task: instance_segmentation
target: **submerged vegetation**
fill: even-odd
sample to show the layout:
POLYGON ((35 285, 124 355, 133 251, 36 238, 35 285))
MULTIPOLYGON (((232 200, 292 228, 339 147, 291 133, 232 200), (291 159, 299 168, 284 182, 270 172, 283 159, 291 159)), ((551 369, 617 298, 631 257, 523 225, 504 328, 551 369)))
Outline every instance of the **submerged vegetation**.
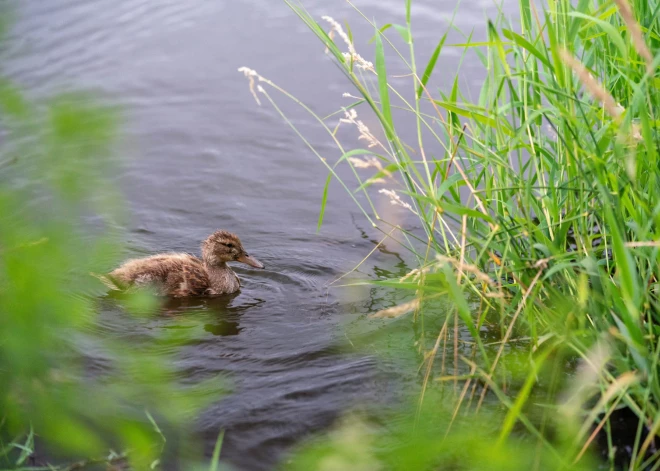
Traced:
POLYGON ((317 22, 301 5, 285 0, 316 36, 356 90, 349 105, 325 119, 253 69, 241 68, 257 101, 268 101, 286 118, 276 100, 278 92, 306 109, 336 143, 339 157, 334 161, 306 142, 329 172, 319 223, 321 227, 330 181, 337 178, 370 222, 388 238, 410 250, 420 266, 403 278, 386 283, 414 294, 415 300, 373 316, 383 318, 408 317, 422 333, 418 345, 422 360, 420 400, 407 436, 400 431, 377 432, 361 421, 353 421, 300 457, 300 469, 311 469, 312 461, 324 469, 342 469, 341 463, 354 463, 360 469, 407 469, 410 464, 429 466, 442 462, 455 469, 511 469, 593 469, 592 456, 599 454, 611 468, 660 469, 660 392, 660 176, 657 133, 660 105, 657 46, 660 40, 660 2, 653 0, 549 0, 543 8, 529 0, 519 0, 519 16, 513 24, 502 15, 485 25, 488 39, 478 42, 467 36, 461 44, 447 44, 449 27, 433 51, 416 51, 411 0, 406 1, 404 24, 376 25, 363 15, 374 31, 375 55, 372 63, 357 51, 350 30, 328 16, 317 22), (473 100, 460 88, 460 71, 442 91, 429 87, 445 48, 459 48, 481 60, 485 78, 478 97, 473 100), (378 212, 371 187, 386 182, 379 193, 412 214, 419 232, 378 212), (397 88, 386 66, 394 57, 409 69, 409 88, 397 88), (467 373, 457 376, 433 367, 441 355, 451 351, 467 373), (336 135, 337 126, 354 126, 365 148, 346 148, 336 135), (429 389, 439 382, 459 382, 450 406, 429 389), (432 308, 434 298, 451 299, 452 311, 449 316, 432 308), (339 166, 349 166, 358 183, 340 178, 339 166), (380 129, 369 129, 358 116, 375 116, 380 129), (622 432, 617 417, 628 414, 632 432, 622 432), (369 444, 358 457, 349 451, 358 439, 369 444), (438 331, 428 328, 436 316, 445 316, 438 331), (483 329, 498 333, 496 342, 484 340, 483 329), (360 173, 371 167, 375 174, 364 180, 360 173), (424 53, 428 58, 423 69, 416 62, 424 53), (459 329, 469 331, 470 341, 458 335, 459 329), (452 459, 461 448, 466 460, 452 459), (509 352, 514 341, 517 346, 515 359, 509 352))

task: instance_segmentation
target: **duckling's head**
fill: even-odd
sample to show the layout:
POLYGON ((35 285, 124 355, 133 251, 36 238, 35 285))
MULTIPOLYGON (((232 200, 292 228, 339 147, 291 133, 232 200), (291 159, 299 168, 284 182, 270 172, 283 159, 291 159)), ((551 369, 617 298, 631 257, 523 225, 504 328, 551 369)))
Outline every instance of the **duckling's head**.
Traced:
POLYGON ((264 265, 245 251, 239 238, 234 234, 227 231, 219 230, 208 237, 202 244, 202 258, 205 263, 210 266, 222 265, 227 262, 234 261, 241 262, 256 268, 264 268, 264 265))

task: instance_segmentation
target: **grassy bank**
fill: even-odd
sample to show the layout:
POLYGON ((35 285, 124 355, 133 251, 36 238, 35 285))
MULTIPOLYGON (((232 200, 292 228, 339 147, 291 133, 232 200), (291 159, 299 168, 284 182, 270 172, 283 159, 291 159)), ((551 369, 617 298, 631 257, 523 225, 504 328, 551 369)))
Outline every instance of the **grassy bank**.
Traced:
MULTIPOLYGON (((659 312, 660 186, 657 137, 659 102, 656 51, 660 36, 659 1, 551 0, 542 8, 527 0, 521 0, 515 26, 500 17, 485 25, 487 41, 448 45, 444 33, 434 51, 416 51, 410 1, 406 1, 403 24, 378 27, 364 17, 374 30, 374 55, 370 62, 354 43, 350 31, 332 18, 313 19, 300 4, 286 1, 321 41, 355 89, 353 103, 326 119, 318 116, 283 89, 250 69, 242 69, 256 98, 278 108, 279 93, 303 106, 336 142, 339 158, 332 160, 305 141, 329 172, 328 181, 338 177, 337 166, 350 166, 356 181, 340 180, 368 220, 386 236, 408 248, 419 262, 418 269, 396 282, 398 288, 414 292, 417 300, 373 316, 390 318, 406 316, 423 329, 425 317, 436 315, 426 301, 439 296, 450 297, 455 308, 439 331, 427 331, 421 343, 423 387, 434 378, 432 364, 443 351, 460 341, 454 330, 466 326, 473 338, 472 355, 454 359, 470 367, 449 414, 454 417, 479 414, 486 397, 496 397, 504 409, 489 440, 504 451, 521 431, 532 439, 530 446, 552 456, 552 469, 586 466, 590 448, 600 439, 611 467, 620 459, 631 469, 660 469, 656 435, 660 429, 659 312), (444 93, 428 86, 444 49, 450 47, 477 53, 486 77, 477 99, 469 100, 460 86, 461 71, 444 93), (386 198, 412 212, 424 231, 411 231, 377 213, 373 198, 386 198), (611 418, 626 409, 635 417, 629 452, 624 453, 611 418), (407 89, 396 88, 385 58, 393 54, 410 70, 407 89), (523 374, 511 372, 506 356, 512 341, 526 345, 523 374), (361 149, 345 147, 336 137, 335 126, 353 126, 365 147, 361 149), (487 345, 480 333, 486 325, 499 331, 497 343, 487 345), (381 129, 369 130, 359 117, 363 112, 375 115, 381 129), (404 136, 403 127, 417 129, 414 136, 404 136), (360 178, 371 167, 372 176, 360 178)), ((535 469, 549 469, 540 457, 531 463, 535 469)), ((328 204, 326 184, 322 206, 328 204)))

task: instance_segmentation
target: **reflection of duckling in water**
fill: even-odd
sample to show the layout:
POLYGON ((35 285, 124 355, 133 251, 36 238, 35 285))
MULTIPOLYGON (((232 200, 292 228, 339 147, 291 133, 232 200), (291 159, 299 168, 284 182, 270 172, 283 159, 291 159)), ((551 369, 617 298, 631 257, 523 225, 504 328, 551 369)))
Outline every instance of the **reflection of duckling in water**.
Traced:
MULTIPOLYGON (((240 325, 240 321, 244 312, 258 307, 266 303, 265 299, 253 298, 247 300, 243 298, 241 304, 234 304, 234 300, 238 297, 238 292, 226 295, 210 297, 167 297, 162 304, 160 313, 161 317, 178 318, 194 321, 199 320, 201 324, 194 323, 195 326, 203 325, 205 331, 217 336, 229 336, 238 335, 243 329, 240 325)), ((178 324, 172 328, 181 328, 178 324)))
POLYGON ((115 289, 124 289, 134 286, 150 286, 155 288, 159 294, 180 297, 206 295, 215 295, 233 293, 240 289, 240 279, 226 263, 234 260, 258 268, 265 268, 262 264, 244 250, 238 236, 226 231, 216 231, 203 242, 201 247, 202 259, 189 254, 181 253, 166 253, 144 258, 129 260, 108 275, 115 289))

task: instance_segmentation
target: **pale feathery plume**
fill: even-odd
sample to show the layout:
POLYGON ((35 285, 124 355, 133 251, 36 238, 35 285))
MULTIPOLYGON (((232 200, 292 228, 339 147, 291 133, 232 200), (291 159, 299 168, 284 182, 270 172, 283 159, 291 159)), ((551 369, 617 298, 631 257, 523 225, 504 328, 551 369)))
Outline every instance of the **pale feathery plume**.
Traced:
POLYGON ((376 72, 373 63, 364 59, 363 57, 356 53, 354 54, 347 53, 343 53, 343 57, 345 58, 347 62, 354 62, 357 67, 364 70, 368 70, 376 74, 376 72))
POLYGON ((415 299, 415 300, 396 306, 379 311, 369 316, 369 317, 374 318, 396 318, 401 316, 410 312, 418 309, 420 305, 420 299, 415 299))
POLYGON ((331 17, 326 15, 321 18, 331 25, 331 33, 334 31, 340 36, 347 46, 350 54, 357 54, 357 53, 352 42, 347 35, 344 30, 340 23, 335 20, 335 19, 331 17))
POLYGON ((366 157, 362 159, 353 157, 349 157, 348 160, 352 163, 354 167, 362 169, 371 168, 375 168, 380 171, 383 171, 383 167, 381 163, 378 158, 372 156, 370 157, 366 157))
POLYGON ((651 74, 654 72, 653 67, 653 55, 645 41, 640 25, 636 20, 630 4, 627 0, 614 0, 627 27, 631 37, 633 45, 638 54, 645 60, 647 67, 647 73, 651 74))
POLYGON ((594 98, 600 102, 607 113, 614 118, 619 118, 624 110, 599 82, 593 76, 581 62, 574 57, 567 51, 563 49, 561 49, 560 54, 563 61, 577 74, 578 78, 583 84, 592 96, 594 98))
MULTIPOLYGON (((456 269, 466 273, 470 273, 474 275, 476 279, 485 283, 491 288, 497 288, 496 283, 476 266, 462 263, 455 259, 441 255, 436 255, 436 260, 441 264, 450 264, 456 269)), ((423 275, 428 273, 438 264, 434 264, 421 268, 414 269, 399 279, 400 283, 410 279, 413 281, 419 281, 423 275)), ((488 291, 490 292, 483 293, 486 298, 503 298, 506 296, 501 292, 488 291)))
POLYGON ((357 113, 354 108, 349 110, 345 110, 345 118, 339 119, 340 123, 354 124, 358 129, 360 135, 358 139, 367 141, 369 148, 382 145, 375 136, 371 133, 366 125, 362 121, 357 119, 357 113))
POLYGON ((400 282, 403 282, 410 278, 414 281, 418 281, 422 275, 424 275, 430 272, 431 268, 430 266, 426 266, 428 267, 418 268, 414 269, 399 279, 400 282))
MULTIPOLYGON (((373 157, 366 157, 362 159, 354 157, 349 157, 347 160, 356 168, 360 169, 375 168, 384 175, 391 178, 391 173, 385 170, 378 158, 371 156, 373 157)), ((383 178, 372 178, 368 180, 372 184, 382 184, 386 182, 383 178)))
POLYGON ((475 276, 476 279, 492 287, 495 287, 495 282, 487 275, 480 270, 477 266, 460 262, 460 261, 452 258, 441 255, 437 255, 436 258, 441 264, 450 264, 456 269, 464 273, 470 273, 475 276))
POLYGON ((558 411, 564 415, 573 418, 580 417, 584 410, 584 404, 593 396, 593 391, 599 388, 602 378, 603 373, 606 369, 612 357, 612 350, 610 345, 606 338, 601 338, 583 357, 580 361, 574 379, 568 389, 563 393, 563 397, 558 411))
POLYGON ((330 39, 333 40, 335 31, 348 47, 348 52, 343 54, 344 58, 348 61, 354 62, 358 68, 376 73, 373 63, 366 60, 357 53, 353 43, 348 36, 339 22, 338 22, 333 18, 326 15, 321 18, 331 25, 331 29, 329 35, 330 39))
POLYGON ((409 210, 415 214, 418 214, 411 205, 403 201, 399 195, 394 190, 386 189, 381 189, 378 193, 388 196, 392 205, 400 206, 409 210))
POLYGON ((373 166, 370 161, 365 160, 358 158, 350 157, 347 159, 355 168, 364 169, 369 168, 373 166))
MULTIPOLYGON (((562 48, 560 55, 562 59, 576 74, 579 79, 593 98, 599 101, 602 105, 604 110, 615 119, 619 119, 625 110, 602 85, 587 69, 584 65, 567 51, 562 48)), ((638 141, 643 140, 639 126, 633 124, 632 129, 632 137, 638 141)))
MULTIPOLYGON (((254 70, 247 67, 241 67, 237 70, 245 75, 245 77, 249 79, 249 85, 250 91, 255 99, 258 105, 262 105, 260 101, 255 90, 255 78, 259 79, 260 81, 264 79, 254 70)), ((259 91, 263 93, 263 88, 259 85, 259 91)))

